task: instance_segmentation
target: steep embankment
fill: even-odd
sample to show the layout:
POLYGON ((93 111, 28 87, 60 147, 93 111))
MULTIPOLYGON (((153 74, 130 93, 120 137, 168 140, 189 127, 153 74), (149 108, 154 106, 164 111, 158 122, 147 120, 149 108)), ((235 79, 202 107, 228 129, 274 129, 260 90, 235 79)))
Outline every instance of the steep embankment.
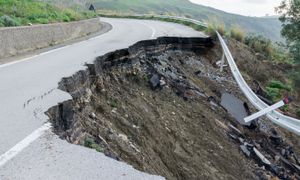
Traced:
POLYGON ((236 96, 245 101, 237 100, 245 109, 245 113, 251 113, 245 99, 241 94, 229 71, 220 74, 215 64, 221 56, 219 48, 213 46, 211 39, 199 38, 158 38, 160 39, 139 42, 128 49, 119 50, 97 58, 93 64, 89 64, 87 69, 61 81, 60 88, 70 93, 73 99, 50 109, 48 114, 54 126, 54 131, 61 137, 72 143, 92 148, 114 159, 124 161, 143 171, 164 176, 169 179, 264 179, 273 177, 298 178, 296 165, 300 165, 289 140, 285 139, 284 130, 278 129, 268 121, 262 119, 248 127, 242 126, 228 114, 221 104, 226 108, 223 95, 226 92, 236 96), (266 162, 261 156, 268 158, 266 162), (244 153, 249 159, 245 158, 244 153))

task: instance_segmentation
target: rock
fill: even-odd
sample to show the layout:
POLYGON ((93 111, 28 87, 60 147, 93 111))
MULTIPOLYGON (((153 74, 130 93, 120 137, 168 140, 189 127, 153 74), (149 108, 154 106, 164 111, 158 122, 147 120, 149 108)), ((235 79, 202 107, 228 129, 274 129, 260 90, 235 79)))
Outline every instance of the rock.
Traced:
POLYGON ((161 79, 160 82, 160 86, 163 86, 167 84, 165 80, 163 79, 161 79))
POLYGON ((117 113, 117 108, 113 108, 111 112, 115 114, 117 113))
POLYGON ((120 134, 118 135, 120 139, 121 138, 124 142, 127 142, 125 143, 129 142, 128 137, 124 134, 120 134))
POLYGON ((120 161, 120 158, 112 153, 108 152, 103 153, 108 157, 109 157, 118 161, 120 161))
POLYGON ((228 133, 229 137, 233 139, 234 140, 238 140, 237 136, 232 134, 228 133))
POLYGON ((235 134, 239 136, 243 137, 243 135, 241 131, 235 127, 233 125, 229 124, 229 127, 234 133, 235 134))
POLYGON ((240 137, 238 139, 240 143, 244 143, 244 139, 240 137))
POLYGON ((269 166, 271 172, 277 175, 279 174, 280 170, 278 167, 278 166, 272 164, 272 165, 269 166))
POLYGON ((156 74, 152 75, 152 76, 149 82, 152 89, 154 90, 160 86, 160 77, 156 74))
POLYGON ((96 119, 96 117, 95 113, 91 113, 89 116, 90 118, 95 119, 96 119))
POLYGON ((274 128, 271 129, 271 134, 269 138, 270 138, 271 141, 275 143, 274 144, 278 146, 279 145, 284 141, 282 139, 274 128))
POLYGON ((247 146, 243 145, 240 146, 240 147, 243 153, 249 158, 251 156, 251 152, 248 150, 247 146))
POLYGON ((280 159, 280 156, 277 155, 274 157, 275 163, 278 163, 280 159))
POLYGON ((266 158, 265 157, 263 154, 261 154, 254 146, 253 151, 254 153, 259 160, 264 164, 270 166, 271 164, 271 162, 266 158))

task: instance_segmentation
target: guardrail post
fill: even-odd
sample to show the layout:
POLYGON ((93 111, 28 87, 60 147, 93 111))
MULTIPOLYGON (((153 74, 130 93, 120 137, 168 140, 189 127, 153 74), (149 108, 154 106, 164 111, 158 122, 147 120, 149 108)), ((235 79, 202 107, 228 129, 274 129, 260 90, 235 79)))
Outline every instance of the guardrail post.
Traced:
POLYGON ((221 61, 220 72, 223 72, 223 69, 225 61, 225 54, 223 50, 222 58, 221 61))

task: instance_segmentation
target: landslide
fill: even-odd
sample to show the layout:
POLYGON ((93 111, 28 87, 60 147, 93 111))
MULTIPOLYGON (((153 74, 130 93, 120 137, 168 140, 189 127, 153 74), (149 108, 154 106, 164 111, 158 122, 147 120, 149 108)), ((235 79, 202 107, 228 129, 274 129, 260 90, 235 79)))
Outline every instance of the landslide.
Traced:
MULTIPOLYGON (((289 152, 286 156, 288 162, 298 163, 296 157, 288 147, 293 143, 297 151, 297 139, 286 139, 286 131, 273 125, 267 120, 262 120, 253 127, 245 127, 239 124, 220 104, 224 92, 230 93, 247 103, 247 101, 238 88, 228 68, 222 74, 216 65, 221 56, 221 50, 208 38, 182 38, 170 37, 140 42, 126 49, 116 51, 97 58, 93 64, 88 64, 86 70, 78 72, 71 77, 65 78, 61 81, 59 87, 72 95, 73 99, 62 103, 50 109, 48 114, 57 134, 68 142, 92 148, 114 159, 127 162, 139 170, 163 176, 169 179, 266 179, 277 176, 296 177, 295 170, 283 165, 276 155, 282 151, 289 152), (280 170, 269 169, 255 159, 247 158, 240 149, 240 143, 254 146, 266 156, 280 170), (271 133, 276 132, 280 139, 280 144, 271 141, 271 133), (275 155, 268 154, 270 148, 275 155)), ((249 111, 253 110, 251 106, 249 111)))

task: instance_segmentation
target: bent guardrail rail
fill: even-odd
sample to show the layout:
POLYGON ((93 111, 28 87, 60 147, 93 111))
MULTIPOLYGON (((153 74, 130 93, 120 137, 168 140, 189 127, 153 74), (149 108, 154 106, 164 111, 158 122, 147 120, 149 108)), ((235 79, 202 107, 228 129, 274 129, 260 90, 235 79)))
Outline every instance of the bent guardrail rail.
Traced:
MULTIPOLYGON (((230 51, 221 35, 217 32, 216 32, 224 53, 232 73, 239 87, 247 98, 251 103, 254 106, 259 110, 261 110, 269 107, 269 105, 268 105, 261 100, 252 90, 248 85, 242 76, 234 60, 230 51)), ((284 115, 276 111, 273 111, 269 113, 268 112, 267 116, 272 122, 300 136, 300 120, 295 118, 284 115)), ((169 18, 188 21, 204 27, 208 26, 204 23, 200 21, 188 18, 163 15, 154 15, 154 17, 169 18)))
MULTIPOLYGON (((231 54, 224 40, 221 35, 217 32, 217 34, 228 63, 230 67, 232 73, 238 85, 243 92, 244 94, 251 103, 259 110, 265 109, 266 108, 270 106, 268 105, 261 100, 251 89, 243 78, 231 54)), ((280 126, 300 136, 300 120, 287 116, 284 115, 276 111, 273 111, 269 113, 268 112, 267 116, 271 121, 280 126)))

